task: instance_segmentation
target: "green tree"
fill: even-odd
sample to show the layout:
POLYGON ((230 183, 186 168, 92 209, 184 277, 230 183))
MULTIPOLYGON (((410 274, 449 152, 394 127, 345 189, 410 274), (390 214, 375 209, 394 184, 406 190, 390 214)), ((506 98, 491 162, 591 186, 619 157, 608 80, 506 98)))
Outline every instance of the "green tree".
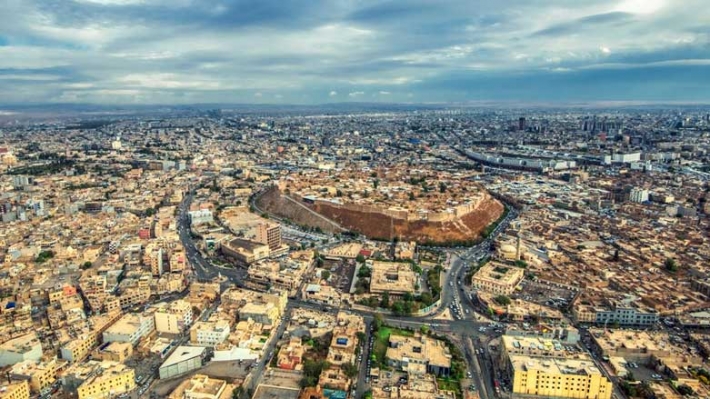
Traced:
POLYGON ((670 258, 667 258, 664 263, 664 266, 666 270, 673 273, 678 271, 678 266, 675 260, 670 258))
POLYGON ((358 277, 363 278, 367 277, 371 277, 371 274, 372 272, 370 268, 366 266, 362 266, 359 270, 358 273, 358 277))
POLYGON ((445 193, 447 188, 446 184, 444 182, 440 182, 439 187, 440 193, 445 193))
POLYGON ((374 321, 373 319, 374 326, 374 330, 376 331, 380 329, 383 326, 384 320, 382 315, 378 313, 377 312, 374 316, 374 321))
POLYGON ((359 371, 358 367, 354 364, 350 363, 347 363, 342 366, 343 371, 345 375, 351 378, 353 378, 357 376, 359 371))
POLYGON ((389 293, 385 291, 382 295, 380 305, 380 307, 384 308, 388 308, 390 300, 389 293))
POLYGON ((504 295, 499 295, 495 297, 494 300, 501 305, 506 306, 510 304, 511 302, 510 298, 504 295))
POLYGON ((678 386, 677 391, 682 395, 692 395, 694 394, 694 390, 688 385, 685 384, 678 386))
POLYGON ((321 272, 321 278, 324 280, 328 281, 331 275, 331 272, 327 270, 325 270, 321 272))
POLYGON ((356 257, 356 261, 360 263, 364 263, 365 262, 365 258, 364 255, 360 254, 359 253, 356 257))
POLYGON ((409 201, 414 201, 416 198, 413 192, 409 192, 409 201))
POLYGON ((41 251, 38 255, 35 260, 36 263, 43 263, 50 259, 54 257, 54 252, 50 250, 46 251, 41 251))
POLYGON ((392 305, 391 310, 395 315, 399 315, 400 316, 405 314, 405 303, 402 301, 395 301, 392 305))
POLYGON ((93 262, 87 261, 82 264, 81 269, 84 270, 91 268, 93 262))
POLYGON ((149 217, 154 215, 156 212, 156 210, 154 208, 150 207, 144 211, 145 215, 149 217))
POLYGON ((420 327, 420 331, 421 333, 426 335, 429 331, 429 326, 425 325, 423 325, 420 327))

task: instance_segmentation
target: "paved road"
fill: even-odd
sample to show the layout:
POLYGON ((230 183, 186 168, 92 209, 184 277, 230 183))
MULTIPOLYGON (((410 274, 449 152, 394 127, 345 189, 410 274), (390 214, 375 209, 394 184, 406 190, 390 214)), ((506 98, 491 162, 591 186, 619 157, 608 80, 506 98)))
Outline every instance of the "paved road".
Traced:
MULTIPOLYGON (((466 263, 487 254, 493 239, 516 215, 512 209, 508 216, 487 239, 459 254, 451 255, 449 269, 442 284, 442 301, 439 311, 424 317, 393 317, 385 318, 386 323, 393 326, 418 328, 425 324, 438 333, 452 334, 464 344, 464 352, 469 370, 474 371, 474 380, 483 399, 494 399, 492 381, 490 374, 491 365, 489 361, 482 366, 469 344, 468 340, 476 340, 481 337, 486 338, 483 333, 478 332, 478 327, 490 325, 489 321, 476 321, 473 304, 468 297, 466 292, 462 292, 460 288, 466 271, 466 263), (463 311, 468 308, 470 313, 461 320, 435 320, 447 308, 455 301, 459 303, 463 311)), ((244 278, 244 270, 219 267, 206 260, 196 248, 190 236, 189 221, 186 214, 194 194, 188 193, 179 207, 179 234, 188 256, 189 261, 198 280, 210 280, 221 274, 228 279, 225 284, 232 283, 241 286, 244 278)), ((268 343, 265 352, 266 356, 253 368, 247 389, 254 389, 261 380, 264 370, 274 352, 275 346, 286 327, 286 323, 280 322, 276 333, 268 343)), ((365 382, 367 363, 369 356, 369 327, 358 380, 356 397, 361 397, 367 388, 365 382)), ((289 307, 311 308, 315 310, 322 310, 322 306, 292 298, 289 302, 289 307)), ((376 312, 364 310, 350 310, 364 317, 368 326, 376 312)), ((483 356, 489 356, 486 352, 483 356)))
POLYGON ((192 267, 196 280, 205 281, 211 280, 221 275, 227 278, 227 283, 232 283, 241 286, 246 274, 245 269, 234 268, 218 267, 205 259, 195 245, 190 234, 190 224, 187 212, 193 199, 193 195, 190 191, 184 197, 179 207, 178 214, 179 237, 185 249, 189 263, 192 267))

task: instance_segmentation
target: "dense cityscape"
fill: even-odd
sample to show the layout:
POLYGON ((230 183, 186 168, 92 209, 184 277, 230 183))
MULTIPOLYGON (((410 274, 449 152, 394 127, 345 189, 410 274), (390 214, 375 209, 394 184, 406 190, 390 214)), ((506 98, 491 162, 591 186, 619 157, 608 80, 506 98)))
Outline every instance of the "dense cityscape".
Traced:
POLYGON ((521 108, 374 105, 349 107, 267 108, 234 107, 86 112, 0 112, 0 332, 0 366, 6 378, 0 383, 0 398, 342 399, 349 398, 584 398, 593 399, 710 397, 710 109, 701 107, 521 108))

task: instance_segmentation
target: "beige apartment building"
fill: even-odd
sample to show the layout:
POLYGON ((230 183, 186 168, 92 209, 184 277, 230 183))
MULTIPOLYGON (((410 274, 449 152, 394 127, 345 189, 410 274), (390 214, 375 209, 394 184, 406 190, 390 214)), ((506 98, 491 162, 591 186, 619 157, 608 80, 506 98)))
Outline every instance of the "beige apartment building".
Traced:
POLYGON ((155 312, 155 328, 159 333, 180 334, 192 324, 193 318, 191 305, 187 302, 183 300, 179 300, 168 303, 162 303, 154 306, 155 312))
POLYGON ((129 342, 110 342, 102 345, 93 352, 92 357, 98 360, 104 360, 122 363, 124 362, 133 355, 133 345, 129 342))
POLYGON ((76 386, 76 391, 79 399, 107 399, 121 394, 130 391, 135 388, 135 375, 134 370, 120 363, 109 361, 90 361, 79 365, 77 365, 66 371, 64 378, 64 385, 70 389, 76 386))
POLYGON ((56 358, 51 360, 38 362, 30 361, 21 362, 13 365, 9 372, 9 377, 14 380, 28 380, 31 393, 37 394, 49 387, 55 382, 58 373, 67 366, 68 362, 65 360, 56 358))

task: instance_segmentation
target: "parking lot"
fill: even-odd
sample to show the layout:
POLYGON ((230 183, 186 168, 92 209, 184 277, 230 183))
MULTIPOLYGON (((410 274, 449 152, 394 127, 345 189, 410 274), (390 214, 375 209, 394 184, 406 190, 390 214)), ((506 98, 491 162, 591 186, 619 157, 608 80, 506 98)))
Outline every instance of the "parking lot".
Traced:
POLYGON ((574 297, 576 292, 562 287, 558 287, 542 283, 532 282, 527 280, 523 280, 520 285, 521 290, 510 296, 514 299, 520 299, 542 305, 558 308, 563 308, 567 307, 574 297))
POLYGON ((329 269, 331 275, 329 284, 335 288, 337 288, 343 292, 348 293, 353 281, 355 270, 355 260, 346 260, 336 261, 326 260, 324 263, 324 268, 329 269))

